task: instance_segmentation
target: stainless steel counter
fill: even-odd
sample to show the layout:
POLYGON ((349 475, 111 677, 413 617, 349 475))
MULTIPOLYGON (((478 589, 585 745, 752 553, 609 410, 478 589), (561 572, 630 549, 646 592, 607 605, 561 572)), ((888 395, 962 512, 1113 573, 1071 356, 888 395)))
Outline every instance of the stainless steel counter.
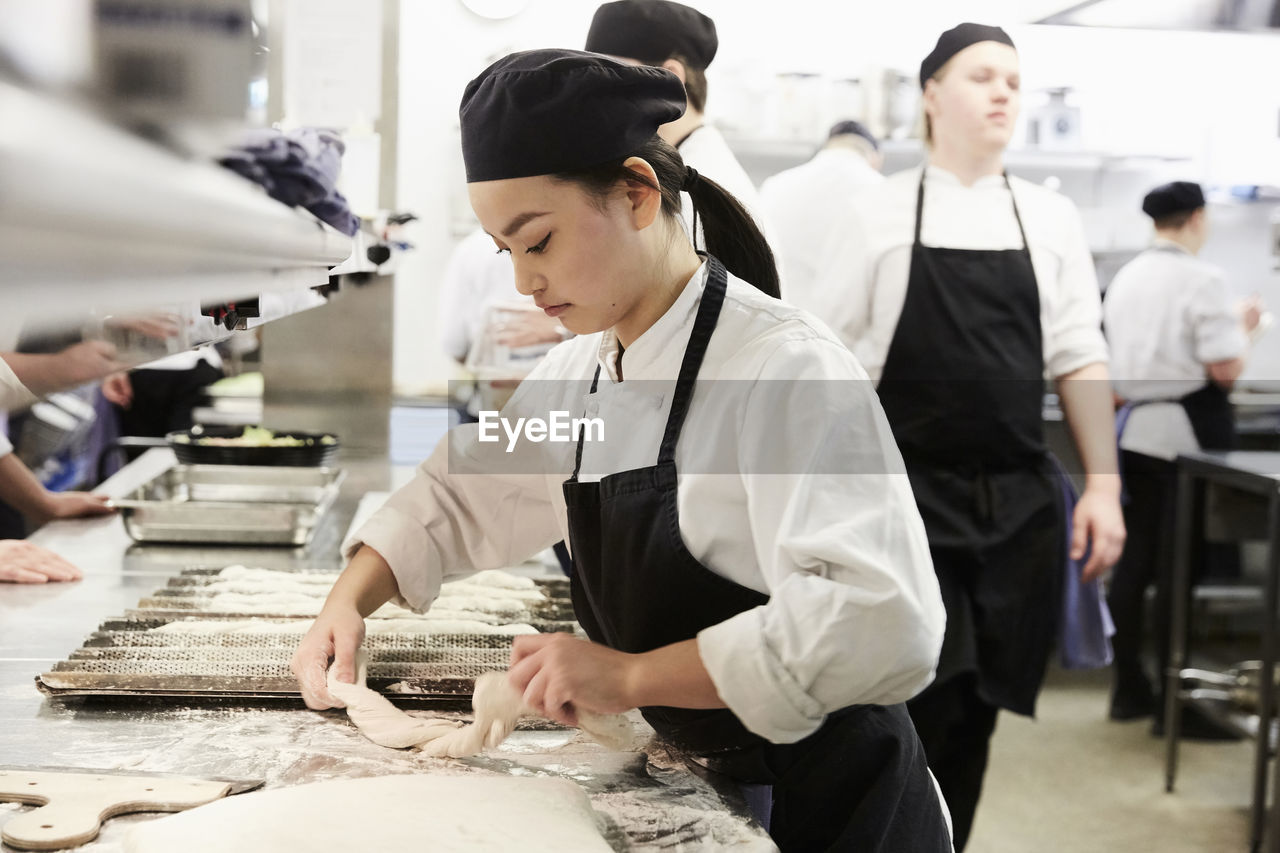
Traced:
MULTIPOLYGON (((85 572, 85 580, 73 584, 0 585, 0 765, 44 765, 262 779, 272 788, 336 778, 406 773, 460 774, 491 773, 522 776, 564 776, 583 786, 607 826, 606 837, 618 850, 774 850, 766 834, 747 817, 739 799, 690 772, 679 758, 653 747, 649 754, 609 752, 573 731, 550 727, 521 729, 492 754, 456 762, 378 747, 359 735, 341 712, 310 712, 298 702, 262 703, 76 700, 49 700, 36 690, 33 678, 70 654, 106 617, 120 615, 185 567, 218 567, 238 563, 274 568, 340 568, 339 546, 363 493, 393 489, 413 475, 411 466, 392 466, 384 459, 340 460, 348 475, 338 499, 307 548, 140 546, 129 541, 119 518, 53 523, 35 534, 33 541, 66 557, 85 572)), ((130 492, 174 463, 170 451, 153 449, 103 484, 99 490, 114 497, 130 492)), ((99 839, 78 849, 100 853, 117 852, 129 824, 153 817, 137 815, 108 820, 99 839)), ((0 824, 29 807, 0 802, 0 824)))

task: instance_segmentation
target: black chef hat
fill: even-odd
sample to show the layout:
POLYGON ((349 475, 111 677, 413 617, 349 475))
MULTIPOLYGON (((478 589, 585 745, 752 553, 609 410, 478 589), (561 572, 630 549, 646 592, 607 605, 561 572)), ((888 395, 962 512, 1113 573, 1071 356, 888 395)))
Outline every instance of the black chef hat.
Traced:
POLYGON ((933 51, 922 61, 920 69, 920 85, 923 90, 927 81, 950 59, 958 53, 971 45, 986 41, 994 41, 1014 47, 1013 41, 1002 28, 972 23, 963 23, 941 34, 933 51))
POLYGON ((865 125, 855 120, 844 120, 833 125, 829 132, 828 139, 840 135, 856 135, 868 141, 874 149, 879 150, 879 142, 865 125))
POLYGON ((679 78, 664 69, 648 66, 631 66, 600 55, 571 50, 549 49, 513 53, 495 62, 466 86, 460 107, 462 146, 468 183, 559 173, 594 166, 624 157, 655 135, 658 127, 683 115, 687 98, 679 78))
POLYGON ((1156 220, 1175 214, 1194 210, 1205 206, 1205 198, 1199 183, 1176 181, 1158 187, 1150 191, 1143 199, 1142 211, 1156 220))
POLYGON ((669 0, 618 0, 600 6, 594 15, 585 44, 585 50, 616 56, 629 58, 656 65, 676 55, 686 58, 690 66, 697 70, 706 70, 717 53, 718 40, 713 20, 695 9, 669 0))

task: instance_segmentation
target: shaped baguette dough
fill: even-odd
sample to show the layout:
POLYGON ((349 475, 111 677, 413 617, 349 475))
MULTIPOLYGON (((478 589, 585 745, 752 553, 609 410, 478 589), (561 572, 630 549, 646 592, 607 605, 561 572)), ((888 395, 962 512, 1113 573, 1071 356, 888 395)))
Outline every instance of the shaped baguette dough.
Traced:
MULTIPOLYGON (((350 684, 338 681, 331 666, 328 675, 328 690, 345 704, 349 718, 370 741, 389 748, 418 747, 423 753, 435 757, 463 758, 499 746, 514 729, 519 718, 534 712, 523 704, 522 697, 502 672, 484 673, 476 679, 473 695, 474 722, 461 727, 451 721, 425 720, 411 717, 380 694, 366 687, 367 654, 362 650, 357 655, 357 683, 350 684)), ((625 750, 632 746, 633 732, 626 717, 580 712, 578 725, 593 739, 610 749, 625 750)))
POLYGON ((565 779, 415 774, 336 780, 239 795, 173 816, 137 825, 123 839, 125 853, 296 853, 300 851, 415 851, 475 853, 518 851, 525 853, 610 853, 611 849, 601 836, 589 799, 580 787, 565 779))

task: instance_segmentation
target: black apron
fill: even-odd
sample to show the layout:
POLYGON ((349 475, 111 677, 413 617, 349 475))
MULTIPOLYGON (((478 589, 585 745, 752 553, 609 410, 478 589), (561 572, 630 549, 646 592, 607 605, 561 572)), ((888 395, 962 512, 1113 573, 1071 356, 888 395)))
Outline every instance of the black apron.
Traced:
POLYGON ((980 694, 988 703, 1031 715, 1053 643, 1061 592, 1063 509, 1043 436, 1042 414, 1044 362, 1038 286, 1016 200, 1012 204, 1024 247, 1010 250, 971 250, 923 246, 920 236, 925 187, 923 171, 918 190, 909 279, 904 303, 877 391, 900 449, 927 532, 948 618, 935 685, 965 673, 977 674, 980 694))
MULTIPOLYGON (((563 484, 573 565, 571 588, 576 617, 592 641, 629 653, 639 653, 693 638, 702 630, 769 601, 766 595, 728 580, 702 565, 686 548, 679 529, 675 451, 701 365, 726 293, 727 273, 718 260, 708 256, 709 274, 684 356, 656 466, 610 474, 598 482, 578 482, 583 446, 580 437, 573 476, 563 484)), ((904 708, 900 706, 853 706, 832 714, 818 732, 796 744, 774 745, 749 731, 731 711, 649 707, 639 709, 658 734, 685 752, 717 758, 717 768, 741 783, 773 784, 774 839, 785 849, 818 849, 816 837, 863 840, 855 849, 948 850, 940 811, 916 736, 904 708), (820 809, 820 817, 813 817, 806 809, 820 809)), ((597 368, 590 392, 595 393, 601 371, 597 368)))

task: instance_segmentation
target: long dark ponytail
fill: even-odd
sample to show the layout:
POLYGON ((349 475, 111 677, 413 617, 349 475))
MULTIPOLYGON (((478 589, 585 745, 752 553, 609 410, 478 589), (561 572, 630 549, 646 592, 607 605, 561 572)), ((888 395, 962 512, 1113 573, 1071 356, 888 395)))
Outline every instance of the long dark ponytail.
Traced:
POLYGON ((680 216, 682 209, 680 194, 682 190, 690 194, 695 215, 691 228, 695 234, 700 221, 706 251, 720 260, 729 271, 774 298, 780 295, 779 278, 773 253, 757 224, 740 201, 716 182, 687 168, 677 150, 656 135, 625 157, 602 165, 555 175, 555 179, 578 184, 602 202, 610 196, 619 181, 635 181, 661 191, 663 213, 673 217, 680 216), (631 156, 642 158, 653 167, 658 179, 657 187, 646 176, 624 167, 623 163, 631 156))

